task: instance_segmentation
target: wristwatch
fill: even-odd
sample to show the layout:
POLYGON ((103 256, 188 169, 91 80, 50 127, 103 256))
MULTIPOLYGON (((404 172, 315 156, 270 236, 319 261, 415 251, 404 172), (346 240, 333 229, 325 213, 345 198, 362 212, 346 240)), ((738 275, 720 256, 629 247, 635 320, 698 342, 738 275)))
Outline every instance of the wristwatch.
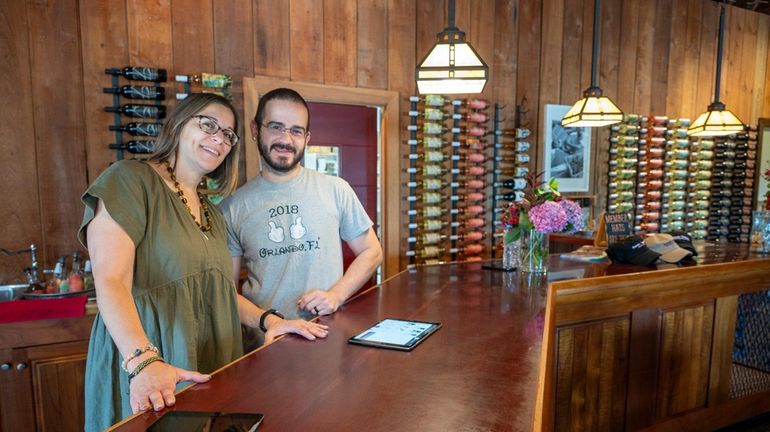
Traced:
POLYGON ((284 315, 283 315, 274 309, 269 309, 265 311, 264 311, 261 316, 259 322, 259 327, 263 332, 267 332, 267 328, 265 326, 265 320, 267 316, 267 315, 271 314, 277 316, 282 319, 284 318, 284 315))

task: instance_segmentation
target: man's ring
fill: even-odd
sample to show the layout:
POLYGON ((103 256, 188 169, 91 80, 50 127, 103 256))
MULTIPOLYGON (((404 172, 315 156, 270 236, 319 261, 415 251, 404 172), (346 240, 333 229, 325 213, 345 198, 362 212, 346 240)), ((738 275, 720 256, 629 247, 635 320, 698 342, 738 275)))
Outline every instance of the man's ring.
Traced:
POLYGON ((317 306, 315 308, 314 306, 314 311, 316 315, 320 314, 320 313, 317 306))

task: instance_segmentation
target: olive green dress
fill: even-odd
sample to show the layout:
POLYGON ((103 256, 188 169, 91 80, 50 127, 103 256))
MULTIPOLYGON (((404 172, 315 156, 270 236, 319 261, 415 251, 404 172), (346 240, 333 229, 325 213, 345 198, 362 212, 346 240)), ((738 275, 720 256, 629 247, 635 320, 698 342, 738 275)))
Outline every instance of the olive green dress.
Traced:
MULTIPOLYGON (((99 200, 103 201, 109 214, 127 233, 136 246, 132 293, 143 328, 149 340, 157 346, 167 363, 181 368, 209 373, 242 355, 242 343, 235 288, 231 279, 232 261, 226 242, 226 231, 222 216, 214 206, 209 204, 213 228, 204 234, 198 227, 186 207, 152 167, 141 161, 120 161, 112 165, 99 176, 88 189, 82 199, 86 206, 84 217, 79 233, 80 242, 86 244, 86 226, 93 219, 99 200)), ((127 374, 120 367, 122 359, 99 313, 95 320, 90 339, 85 377, 86 431, 101 430, 130 415, 127 374)), ((177 389, 190 384, 182 382, 177 389)))

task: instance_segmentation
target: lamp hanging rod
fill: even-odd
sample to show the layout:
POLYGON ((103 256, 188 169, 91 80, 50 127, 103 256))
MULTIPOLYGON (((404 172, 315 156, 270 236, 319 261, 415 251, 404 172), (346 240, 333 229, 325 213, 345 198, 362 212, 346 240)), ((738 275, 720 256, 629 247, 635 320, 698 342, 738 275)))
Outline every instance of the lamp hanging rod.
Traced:
POLYGON ((719 19, 718 40, 717 51, 716 68, 715 91, 713 102, 719 102, 720 87, 721 75, 723 42, 725 9, 724 2, 720 6, 720 15, 719 19))
POLYGON ((599 35, 599 28, 600 6, 601 0, 595 0, 594 18, 593 29, 593 45, 591 73, 591 88, 597 88, 597 80, 598 58, 599 52, 598 54, 599 47, 598 43, 599 35))
POLYGON ((455 27, 455 0, 448 0, 448 27, 453 28, 455 27))

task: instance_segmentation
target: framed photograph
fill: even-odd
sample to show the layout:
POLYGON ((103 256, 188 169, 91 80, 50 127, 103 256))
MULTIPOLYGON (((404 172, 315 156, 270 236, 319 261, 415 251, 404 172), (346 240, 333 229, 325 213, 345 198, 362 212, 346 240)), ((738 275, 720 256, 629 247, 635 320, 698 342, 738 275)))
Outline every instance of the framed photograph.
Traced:
POLYGON ((561 126, 561 120, 571 107, 567 105, 545 105, 544 150, 544 182, 554 177, 559 183, 559 192, 589 192, 590 160, 590 146, 591 136, 590 131, 586 128, 565 127, 561 126))

